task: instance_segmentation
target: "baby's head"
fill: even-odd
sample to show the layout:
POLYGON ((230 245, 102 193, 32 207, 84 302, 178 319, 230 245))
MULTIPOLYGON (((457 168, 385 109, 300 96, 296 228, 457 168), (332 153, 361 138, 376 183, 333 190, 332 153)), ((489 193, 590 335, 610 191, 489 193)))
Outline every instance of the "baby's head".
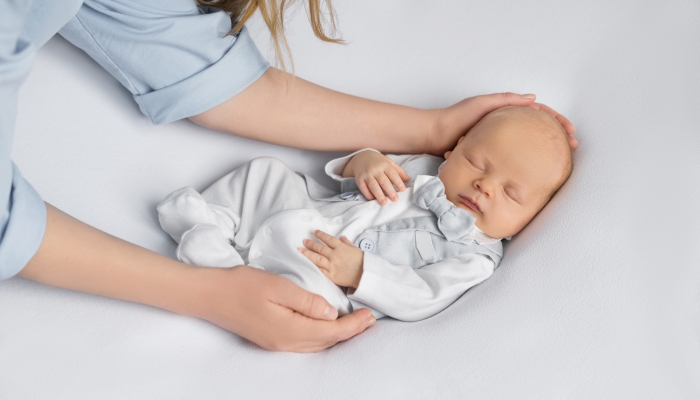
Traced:
POLYGON ((518 233, 547 203, 568 178, 572 169, 572 152, 565 132, 559 123, 547 113, 527 107, 505 107, 492 112, 486 116, 463 137, 459 141, 454 150, 445 153, 446 161, 438 175, 444 184, 447 198, 457 206, 470 212, 476 219, 476 226, 489 236, 496 238, 505 238, 518 233))

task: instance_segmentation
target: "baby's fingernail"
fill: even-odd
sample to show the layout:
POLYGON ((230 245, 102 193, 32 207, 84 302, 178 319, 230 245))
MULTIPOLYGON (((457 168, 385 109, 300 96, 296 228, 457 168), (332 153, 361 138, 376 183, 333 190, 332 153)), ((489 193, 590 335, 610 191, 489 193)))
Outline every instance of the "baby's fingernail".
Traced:
POLYGON ((534 94, 523 94, 522 97, 530 99, 532 99, 536 98, 536 95, 534 94))

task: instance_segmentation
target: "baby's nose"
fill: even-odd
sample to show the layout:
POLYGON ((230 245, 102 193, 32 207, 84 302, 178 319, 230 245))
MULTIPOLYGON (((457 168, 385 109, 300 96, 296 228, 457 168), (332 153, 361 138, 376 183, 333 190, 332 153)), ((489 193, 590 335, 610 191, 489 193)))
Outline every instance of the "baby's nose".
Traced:
POLYGON ((494 192, 494 188, 493 183, 488 180, 484 179, 480 179, 474 182, 477 189, 481 192, 487 197, 491 197, 491 196, 494 192))

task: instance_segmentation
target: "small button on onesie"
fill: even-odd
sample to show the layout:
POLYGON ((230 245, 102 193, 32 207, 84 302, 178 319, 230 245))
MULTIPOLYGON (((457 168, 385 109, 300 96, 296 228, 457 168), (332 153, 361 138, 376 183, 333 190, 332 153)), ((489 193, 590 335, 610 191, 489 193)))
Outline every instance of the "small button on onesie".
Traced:
POLYGON ((375 248, 375 244, 373 240, 366 238, 365 238, 360 241, 359 248, 364 251, 373 252, 375 248))

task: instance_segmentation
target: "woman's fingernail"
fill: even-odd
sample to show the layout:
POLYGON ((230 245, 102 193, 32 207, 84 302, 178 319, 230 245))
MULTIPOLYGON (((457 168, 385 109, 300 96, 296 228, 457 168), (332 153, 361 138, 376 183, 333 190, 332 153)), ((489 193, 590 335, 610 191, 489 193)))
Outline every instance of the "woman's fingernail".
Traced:
POLYGON ((326 307, 323 314, 325 318, 330 319, 336 319, 337 317, 337 311, 333 308, 329 306, 326 306, 326 307))
POLYGON ((523 94, 522 97, 532 99, 536 98, 536 95, 534 94, 523 94))

